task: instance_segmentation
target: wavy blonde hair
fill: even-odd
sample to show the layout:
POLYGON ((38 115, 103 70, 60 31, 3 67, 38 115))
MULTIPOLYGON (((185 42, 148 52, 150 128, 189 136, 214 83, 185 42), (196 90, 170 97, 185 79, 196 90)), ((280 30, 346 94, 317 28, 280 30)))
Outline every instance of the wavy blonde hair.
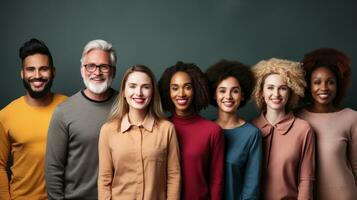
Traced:
POLYGON ((280 59, 276 58, 272 58, 268 60, 263 60, 257 63, 253 68, 253 72, 256 79, 256 84, 253 91, 252 96, 259 110, 266 110, 266 104, 263 97, 263 90, 264 82, 267 76, 271 74, 277 74, 281 76, 284 80, 289 88, 291 92, 290 91, 289 99, 286 106, 286 110, 291 110, 297 107, 299 99, 304 96, 304 90, 306 86, 306 83, 304 78, 305 74, 301 63, 288 60, 280 59))

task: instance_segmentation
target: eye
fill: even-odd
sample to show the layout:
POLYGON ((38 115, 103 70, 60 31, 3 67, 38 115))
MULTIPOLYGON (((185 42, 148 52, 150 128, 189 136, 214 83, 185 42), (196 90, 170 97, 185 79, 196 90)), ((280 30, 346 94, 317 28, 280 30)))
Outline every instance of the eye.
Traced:
POLYGON ((190 84, 186 85, 184 87, 185 90, 191 90, 192 89, 192 85, 190 84))
POLYGON ((237 88, 235 88, 232 92, 232 93, 237 94, 241 93, 239 92, 241 91, 237 88))
POLYGON ((42 68, 41 66, 39 70, 42 72, 46 72, 50 70, 50 67, 48 66, 43 66, 42 68))
POLYGON ((225 93, 225 89, 220 89, 219 88, 218 93, 224 94, 225 93))
POLYGON ((282 86, 280 89, 284 91, 288 90, 289 88, 286 86, 282 86))
POLYGON ((144 85, 143 88, 146 89, 151 89, 151 86, 149 85, 144 85))
POLYGON ((171 90, 176 91, 178 90, 178 87, 176 86, 171 86, 171 90))
POLYGON ((274 88, 274 86, 267 86, 266 88, 269 90, 273 90, 274 88))
POLYGON ((321 81, 319 80, 315 80, 312 82, 314 85, 318 85, 321 84, 321 81))
POLYGON ((330 85, 335 85, 336 83, 336 81, 334 80, 329 80, 328 83, 330 85))
POLYGON ((35 67, 27 67, 26 66, 25 71, 30 72, 34 72, 35 71, 35 67))

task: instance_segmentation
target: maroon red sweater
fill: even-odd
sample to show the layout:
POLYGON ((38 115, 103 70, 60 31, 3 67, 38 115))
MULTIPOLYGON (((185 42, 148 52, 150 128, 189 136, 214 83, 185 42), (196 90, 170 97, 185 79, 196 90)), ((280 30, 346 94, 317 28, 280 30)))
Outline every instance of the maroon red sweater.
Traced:
POLYGON ((202 117, 196 114, 188 117, 182 117, 175 115, 171 116, 171 120, 175 126, 180 147, 181 159, 182 187, 181 199, 184 200, 218 200, 222 199, 223 191, 223 173, 224 151, 224 138, 220 128, 217 124, 202 117))

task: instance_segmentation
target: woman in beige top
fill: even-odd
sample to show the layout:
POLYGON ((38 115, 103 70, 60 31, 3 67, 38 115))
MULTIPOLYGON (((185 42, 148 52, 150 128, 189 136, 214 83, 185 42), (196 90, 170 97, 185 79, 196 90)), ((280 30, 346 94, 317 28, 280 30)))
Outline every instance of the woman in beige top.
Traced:
POLYGON ((310 127, 307 122, 294 116, 291 111, 297 104, 299 97, 303 96, 305 83, 304 78, 304 72, 300 65, 301 63, 273 58, 269 60, 264 60, 255 65, 253 69, 257 82, 253 92, 253 96, 258 108, 262 111, 261 115, 253 121, 253 124, 261 130, 263 141, 264 156, 262 169, 261 190, 261 199, 268 200, 298 199, 303 200, 312 199, 312 193, 314 176, 315 150, 314 135, 310 127))
POLYGON ((99 142, 99 162, 98 191, 99 199, 141 199, 148 200, 179 199, 180 195, 180 174, 179 151, 176 135, 174 127, 169 121, 165 120, 161 105, 160 97, 156 86, 154 76, 150 69, 142 65, 135 65, 127 70, 123 77, 117 102, 111 111, 109 121, 102 126, 99 142))
POLYGON ((344 95, 351 77, 350 62, 349 58, 343 53, 337 50, 328 48, 321 48, 313 51, 305 55, 303 61, 306 72, 305 78, 308 86, 307 86, 305 102, 306 106, 299 115, 304 119, 308 121, 315 131, 317 139, 317 148, 316 193, 316 199, 323 200, 357 200, 357 112, 349 108, 341 109, 339 105, 344 95))

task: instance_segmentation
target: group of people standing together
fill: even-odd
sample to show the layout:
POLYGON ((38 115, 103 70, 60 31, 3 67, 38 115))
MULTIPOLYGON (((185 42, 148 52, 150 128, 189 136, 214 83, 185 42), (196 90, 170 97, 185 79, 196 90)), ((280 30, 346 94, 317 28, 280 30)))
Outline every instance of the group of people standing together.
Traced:
POLYGON ((27 94, 12 102, 0 111, 0 199, 143 199, 147 200, 172 199, 197 200, 242 199, 264 199, 269 200, 290 199, 357 200, 357 112, 349 108, 340 108, 340 102, 345 95, 351 74, 349 57, 336 49, 324 48, 315 50, 305 55, 301 62, 273 58, 261 61, 251 67, 237 61, 222 60, 207 69, 205 73, 193 63, 178 62, 164 71, 157 83, 151 68, 144 65, 135 65, 125 70, 118 93, 110 87, 116 72, 116 54, 111 44, 103 40, 91 40, 83 49, 80 71, 86 88, 68 98, 60 94, 52 93, 50 89, 55 75, 55 69, 50 51, 42 41, 31 39, 23 44, 19 52, 22 63, 21 75, 27 94), (239 114, 239 110, 252 98, 262 113, 250 123, 239 114), (198 114, 210 104, 217 108, 217 117, 213 122, 198 114), (7 168, 11 156, 10 173, 7 168), (171 114, 167 119, 165 112, 171 114))

